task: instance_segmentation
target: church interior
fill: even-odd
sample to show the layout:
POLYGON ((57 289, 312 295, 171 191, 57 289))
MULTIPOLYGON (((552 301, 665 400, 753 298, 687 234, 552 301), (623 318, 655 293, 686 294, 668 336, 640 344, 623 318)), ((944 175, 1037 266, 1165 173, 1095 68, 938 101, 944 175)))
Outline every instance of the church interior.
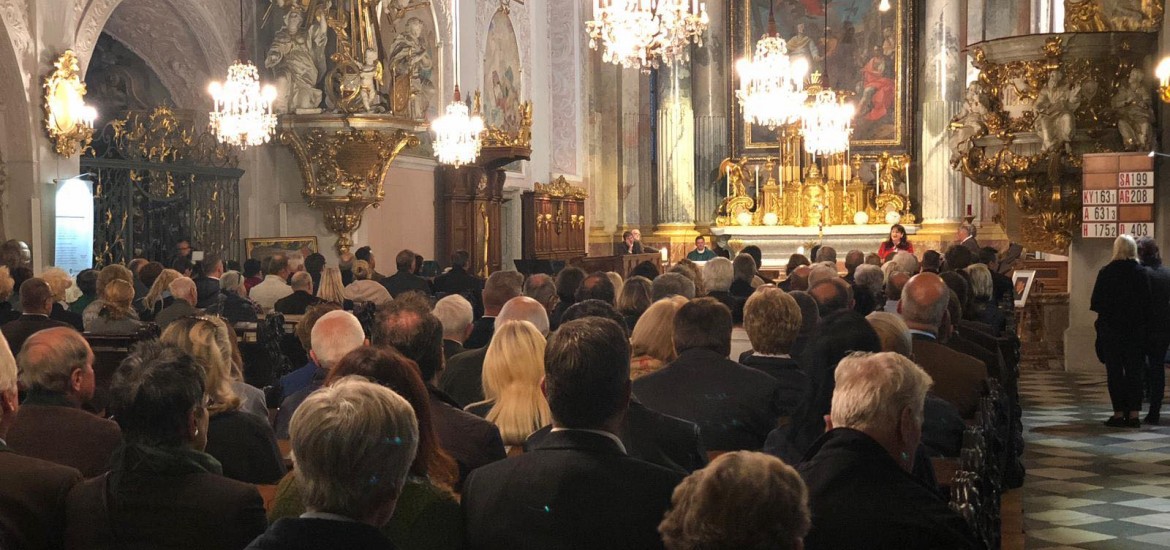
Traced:
MULTIPOLYGON (((204 314, 225 320, 231 397, 216 393, 227 382, 208 373, 203 425, 196 404, 182 460, 244 484, 200 489, 261 496, 268 522, 205 536, 194 523, 173 529, 183 548, 291 548, 291 521, 358 521, 381 531, 334 535, 363 548, 672 548, 745 548, 758 542, 731 526, 687 526, 719 519, 697 494, 724 479, 723 507, 751 516, 737 529, 776 535, 760 548, 1170 548, 1170 431, 1159 420, 1170 336, 1170 270, 1161 266, 1159 219, 1170 219, 1170 198, 1156 191, 1170 152, 1170 26, 1162 0, 0 0, 0 249, 0 327, 11 350, 0 350, 0 548, 124 548, 58 502, 31 504, 33 488, 2 481, 31 466, 4 458, 24 454, 77 468, 67 507, 86 510, 88 485, 122 471, 140 449, 133 407, 117 389, 135 369, 166 356, 141 342, 189 349, 204 314), (328 367, 402 359, 422 374, 413 378, 451 411, 411 415, 418 447, 395 513, 424 486, 437 491, 430 525, 383 514, 359 518, 318 504, 308 414, 349 391, 328 367), (522 508, 544 496, 503 463, 540 480, 540 446, 574 432, 601 433, 630 456, 654 465, 672 425, 631 427, 646 415, 685 422, 701 439, 694 463, 663 459, 678 476, 654 504, 653 472, 635 476, 640 492, 622 522, 589 507, 590 491, 561 480, 577 520, 607 526, 594 533, 544 505, 547 523, 522 508), (569 422, 569 397, 551 390, 564 357, 590 338, 581 317, 615 318, 631 359, 619 429, 569 422), (78 393, 75 405, 105 422, 85 433, 122 429, 92 468, 34 453, 31 413, 78 393), (536 409, 521 433, 491 364, 526 362, 497 339, 540 340, 527 390, 536 409), (833 445, 889 449, 889 471, 854 466, 876 478, 905 474, 907 486, 858 483, 853 494, 833 494, 833 445), (748 421, 733 415, 763 383, 732 369, 762 371, 794 389, 749 443, 734 438, 748 421), (214 431, 251 405, 277 457, 269 466, 214 431), (58 350, 85 344, 90 365, 64 372, 82 381, 53 392, 38 367, 38 338, 58 350), (366 342, 398 353, 361 359, 312 342, 322 324, 341 333, 360 321, 366 342), (804 500, 764 503, 763 488, 738 496, 729 478, 749 472, 754 460, 804 500), (442 321, 444 352, 429 370, 410 329, 394 330, 404 313, 442 321), (33 324, 40 282, 84 341, 33 324), (496 425, 508 459, 465 458, 481 416, 496 425), (902 390, 871 389, 883 402, 853 396, 854 384, 907 384, 928 373, 916 405, 899 402, 902 390), (838 411, 904 411, 888 433, 838 411), (721 332, 726 314, 732 338, 700 353, 681 340, 721 332), (864 526, 828 517, 834 506, 876 516, 868 543, 864 526), (972 382, 956 372, 968 359, 987 368, 972 382), (752 362, 782 360, 796 372, 780 375, 752 362), (353 313, 344 320, 316 308, 323 302, 353 313), (134 288, 121 308, 114 281, 134 288), (882 339, 873 350, 859 332, 882 339), (652 515, 651 530, 631 519, 652 515)), ((136 520, 126 496, 122 543, 169 546, 143 525, 173 521, 157 508, 136 520)), ((615 484, 635 466, 615 463, 594 482, 615 484)), ((366 374, 411 406, 411 393, 366 374)), ((363 470, 334 456, 328 470, 363 470)), ((44 468, 45 484, 69 474, 44 468)))

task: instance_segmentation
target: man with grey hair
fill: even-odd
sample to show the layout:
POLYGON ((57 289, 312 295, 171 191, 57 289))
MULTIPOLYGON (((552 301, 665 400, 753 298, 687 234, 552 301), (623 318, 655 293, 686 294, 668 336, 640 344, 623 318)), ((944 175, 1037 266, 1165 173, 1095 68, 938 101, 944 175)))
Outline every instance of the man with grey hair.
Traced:
POLYGON ((38 331, 49 328, 72 326, 62 321, 54 320, 50 318, 54 302, 51 287, 42 279, 34 277, 26 280, 19 287, 20 294, 19 298, 22 314, 16 319, 0 325, 0 329, 10 348, 15 353, 19 353, 25 340, 38 331))
POLYGON ((419 436, 417 419, 409 402, 390 389, 351 375, 309 397, 293 419, 290 440, 296 463, 295 472, 307 513, 295 518, 281 518, 246 548, 257 550, 276 548, 392 548, 393 544, 380 530, 391 518, 417 451, 419 436))
MULTIPOLYGON (((439 383, 439 388, 462 406, 483 400, 482 369, 488 346, 484 345, 449 358, 445 370, 442 374, 439 383)), ((494 320, 502 324, 508 321, 524 320, 532 323, 546 338, 549 333, 549 321, 547 313, 543 305, 530 297, 518 296, 507 301, 499 311, 499 316, 494 320)))
POLYGON ((676 295, 685 297, 689 300, 695 298, 695 283, 683 275, 678 273, 665 273, 653 279, 652 286, 652 300, 655 301, 668 297, 676 295))
POLYGON ((523 275, 516 271, 498 271, 490 275, 485 283, 482 294, 484 307, 484 315, 475 321, 472 332, 464 342, 464 348, 471 349, 486 347, 490 341, 493 334, 496 319, 505 303, 514 298, 522 295, 523 275))
POLYGON ((301 271, 293 274, 290 281, 293 292, 275 302, 273 309, 278 312, 287 315, 303 315, 309 307, 321 301, 315 295, 312 277, 308 272, 301 271))
POLYGON ((173 298, 173 302, 157 314, 154 321, 161 330, 165 330, 169 324, 178 319, 201 314, 202 310, 196 309, 197 297, 197 289, 193 280, 187 277, 180 277, 169 283, 168 288, 173 298))
POLYGON ((808 293, 813 297, 817 304, 820 317, 825 317, 835 312, 854 309, 854 299, 852 287, 839 277, 834 277, 822 280, 812 286, 808 293))
POLYGON ((248 296, 263 309, 265 313, 272 311, 276 301, 293 293, 293 289, 285 282, 291 272, 288 257, 281 253, 277 253, 268 258, 265 279, 251 288, 248 296))
POLYGON ((438 300, 431 312, 439 319, 443 326, 443 346, 444 356, 449 358, 465 351, 462 344, 471 333, 473 320, 473 308, 470 302, 461 295, 453 294, 438 300))
POLYGON ((839 278, 839 274, 835 265, 822 262, 811 265, 811 270, 809 274, 808 284, 810 289, 814 287, 822 281, 839 278))
POLYGON ((70 489, 83 478, 77 469, 14 452, 5 441, 18 416, 25 416, 18 398, 17 365, 5 341, 0 339, 0 473, 0 491, 4 505, 0 507, 0 525, 3 529, 0 543, 12 544, 14 548, 61 548, 63 543, 66 496, 70 489))
POLYGON ((525 280, 523 286, 523 295, 532 298, 543 305, 551 319, 558 303, 558 299, 555 281, 550 275, 542 273, 534 273, 525 280))
POLYGON ((954 350, 943 344, 951 329, 947 306, 951 293, 941 277, 932 273, 921 273, 909 279, 903 289, 898 309, 912 334, 915 359, 935 382, 935 393, 941 398, 954 404, 963 418, 968 419, 974 416, 980 399, 984 392, 987 376, 986 364, 978 359, 954 350))
POLYGON ((946 501, 907 474, 911 469, 921 440, 925 397, 931 386, 931 377, 910 360, 896 353, 888 352, 875 354, 854 354, 842 359, 836 369, 828 431, 817 440, 798 469, 807 485, 813 525, 803 543, 810 549, 857 547, 860 541, 873 548, 930 548, 971 549, 983 547, 962 518, 948 507, 946 501), (864 526, 857 524, 858 517, 868 518, 864 526))
POLYGON ((888 273, 884 287, 884 293, 886 297, 885 305, 883 311, 891 313, 898 313, 898 304, 902 296, 903 288, 910 278, 910 274, 896 270, 893 270, 888 273))
POLYGON ((295 412, 308 396, 321 387, 329 372, 338 361, 351 351, 369 343, 365 336, 364 330, 357 318, 351 313, 341 310, 335 310, 322 315, 312 326, 311 337, 310 359, 317 367, 310 384, 286 397, 282 402, 275 421, 275 430, 278 439, 285 439, 289 437, 290 422, 295 412))
POLYGON ((836 266, 837 258, 836 250, 830 246, 822 246, 817 252, 816 256, 813 261, 816 262, 829 262, 836 266))
POLYGON ((981 248, 976 239, 977 230, 973 224, 968 222, 963 222, 959 227, 956 234, 956 242, 961 245, 971 250, 971 251, 977 257, 981 248))
POLYGON ((86 340, 72 328, 58 327, 40 331, 30 337, 18 355, 18 363, 21 369, 20 380, 28 390, 23 409, 8 433, 7 443, 15 452, 76 468, 87 478, 107 472, 110 455, 121 442, 121 433, 117 424, 110 420, 101 418, 82 409, 94 396, 95 389, 94 356, 86 340))
POLYGON ((897 266, 898 270, 908 273, 918 273, 920 270, 920 263, 915 255, 907 251, 898 250, 889 261, 897 266))
POLYGON ((709 259, 703 267, 702 278, 710 296, 711 292, 728 292, 734 279, 733 265, 730 259, 719 257, 709 259))

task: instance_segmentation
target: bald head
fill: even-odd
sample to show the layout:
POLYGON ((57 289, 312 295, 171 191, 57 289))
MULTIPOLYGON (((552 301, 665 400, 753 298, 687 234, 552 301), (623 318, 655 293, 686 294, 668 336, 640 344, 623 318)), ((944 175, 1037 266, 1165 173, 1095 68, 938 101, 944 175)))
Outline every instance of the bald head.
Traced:
POLYGON ((549 321, 547 311, 541 303, 532 298, 525 296, 518 296, 507 301, 500 310, 495 322, 497 326, 509 321, 525 320, 531 322, 546 338, 549 332, 549 321))
POLYGON ((925 272, 910 278, 903 288, 901 300, 899 304, 899 310, 908 326, 912 329, 922 330, 937 333, 943 322, 950 293, 948 288, 941 277, 935 273, 925 272))
POLYGON ((900 300, 904 288, 911 276, 907 273, 899 271, 894 271, 888 276, 885 288, 886 295, 888 300, 900 300))
POLYGON ((179 277, 174 280, 167 286, 173 298, 183 300, 194 306, 197 302, 197 291, 196 286, 192 279, 185 277, 179 277))
POLYGON ((78 407, 93 397, 94 391, 93 354, 86 340, 71 327, 55 327, 36 332, 25 341, 16 359, 21 371, 20 380, 29 388, 64 394, 78 407))
POLYGON ((810 266, 805 265, 794 268, 790 276, 791 281, 790 290, 797 290, 806 291, 809 287, 809 277, 812 271, 810 266))
POLYGON ((817 301, 820 316, 824 317, 834 312, 853 308, 853 298, 852 287, 842 279, 837 276, 830 279, 820 281, 811 288, 809 294, 817 301))
POLYGON ((311 329, 311 353, 317 365, 324 369, 329 369, 346 354, 362 345, 366 342, 364 330, 356 317, 351 313, 341 310, 335 310, 327 313, 319 318, 311 329))

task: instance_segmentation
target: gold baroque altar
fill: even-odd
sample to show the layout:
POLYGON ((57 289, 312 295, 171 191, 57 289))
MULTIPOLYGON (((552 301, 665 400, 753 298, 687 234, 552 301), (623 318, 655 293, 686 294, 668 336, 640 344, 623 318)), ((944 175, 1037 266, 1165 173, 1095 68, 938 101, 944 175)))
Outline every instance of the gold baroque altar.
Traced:
POLYGON ((726 187, 726 195, 713 214, 714 226, 783 226, 823 228, 829 226, 906 223, 916 223, 908 190, 910 155, 885 152, 865 164, 873 167, 873 177, 867 182, 862 179, 863 160, 861 156, 842 153, 818 157, 805 152, 798 125, 781 127, 778 157, 726 159, 719 165, 726 187), (754 192, 749 191, 748 184, 754 180, 754 192))

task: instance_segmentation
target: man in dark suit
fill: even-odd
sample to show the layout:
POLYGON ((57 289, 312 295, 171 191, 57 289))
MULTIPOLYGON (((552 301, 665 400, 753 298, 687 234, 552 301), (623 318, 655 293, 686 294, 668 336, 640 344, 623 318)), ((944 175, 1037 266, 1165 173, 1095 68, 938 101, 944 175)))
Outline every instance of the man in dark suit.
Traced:
POLYGON ((964 222, 958 227, 956 238, 957 243, 969 249, 974 255, 978 255, 980 251, 980 247, 976 238, 977 229, 970 222, 964 222))
POLYGON ((941 329, 950 326, 947 308, 950 292, 940 276, 932 273, 920 273, 909 280, 903 289, 899 312, 912 332, 914 359, 934 380, 933 393, 956 406, 961 416, 966 419, 973 417, 986 386, 987 368, 982 361, 949 348, 941 342, 950 334, 944 334, 941 329))
POLYGON ((394 275, 384 278, 381 282, 393 298, 397 299, 402 294, 408 292, 418 292, 428 296, 433 292, 427 280, 414 274, 413 272, 416 254, 408 248, 399 252, 395 258, 395 262, 397 271, 394 275))
POLYGON ((199 276, 193 279, 197 289, 197 300, 196 307, 204 309, 215 303, 220 298, 220 279, 224 272, 224 265, 222 260, 217 254, 206 254, 199 264, 200 272, 199 276))
POLYGON ((633 390, 642 403, 659 412, 694 422, 699 426, 707 449, 726 451, 760 449, 770 431, 776 427, 781 413, 779 406, 780 383, 769 375, 729 360, 732 325, 731 313, 724 305, 711 298, 699 298, 682 306, 675 315, 674 340, 678 358, 658 371, 634 380, 633 390))
POLYGON ((6 445, 5 440, 20 411, 17 386, 17 367, 9 350, 4 349, 0 351, 0 473, 0 540, 0 548, 57 548, 62 547, 65 517, 66 497, 70 489, 83 478, 76 469, 39 459, 18 454, 6 445))
POLYGON ((57 327, 70 327, 69 323, 53 320, 49 318, 54 303, 51 288, 43 279, 33 277, 26 280, 20 285, 20 302, 23 313, 20 317, 0 326, 0 330, 14 354, 19 353, 24 342, 33 334, 43 329, 57 327))
POLYGON ((414 301, 408 298, 389 303, 380 312, 373 334, 373 344, 379 346, 391 346, 416 363, 429 394, 431 416, 441 445, 459 464, 461 481, 473 470, 486 464, 505 458, 505 450, 498 428, 490 422, 462 410, 461 406, 435 385, 444 368, 442 322, 428 310, 424 300, 414 301))
POLYGON ((351 351, 369 343, 361 324, 352 313, 341 310, 334 310, 326 313, 313 322, 310 334, 309 358, 316 368, 309 382, 283 399, 275 419, 274 427, 277 439, 288 439, 292 416, 309 395, 321 387, 333 366, 351 351))
POLYGON ((464 250, 458 250, 452 254, 450 261, 452 265, 448 271, 435 277, 432 284, 435 294, 442 293, 446 295, 459 294, 471 301, 478 297, 483 287, 484 281, 466 271, 466 267, 469 260, 469 253, 464 250))
POLYGON ((494 331, 495 319, 503 305, 512 299, 522 294, 523 277, 519 272, 511 271, 500 271, 490 275, 485 284, 483 291, 484 315, 475 321, 471 333, 463 344, 465 348, 472 349, 486 347, 490 341, 494 331))
POLYGON ((274 310, 286 315, 303 315, 310 306, 320 303, 320 299, 314 295, 314 289, 311 275, 306 272, 297 272, 291 276, 291 286, 293 293, 276 301, 274 305, 274 310))
MULTIPOLYGON (((438 386, 462 407, 483 400, 482 379, 482 371, 487 349, 486 345, 479 348, 468 350, 449 359, 446 368, 439 379, 438 386)), ((499 322, 522 320, 530 321, 545 337, 549 332, 549 323, 547 312, 541 304, 532 298, 518 296, 508 301, 500 310, 499 322)))
POLYGON ((197 289, 193 280, 187 277, 179 277, 170 283, 168 287, 174 301, 156 315, 154 322, 159 326, 160 330, 165 330, 168 325, 174 321, 183 318, 202 314, 202 310, 195 308, 197 300, 197 289))
POLYGON ((93 398, 95 387, 93 366, 94 356, 87 342, 78 332, 66 327, 57 327, 40 331, 29 338, 18 357, 22 380, 28 389, 21 414, 17 417, 8 434, 7 443, 14 452, 75 468, 88 478, 96 476, 108 470, 110 456, 121 441, 121 433, 117 424, 110 420, 101 418, 82 409, 83 405, 93 398))
POLYGON ((385 276, 377 271, 375 257, 370 246, 363 246, 354 253, 353 259, 365 261, 369 264, 370 272, 369 279, 382 283, 385 278, 385 276))
POLYGON ((671 493, 683 475, 629 456, 617 434, 630 399, 629 348, 624 329, 614 321, 593 317, 565 322, 550 339, 546 352, 546 373, 542 386, 554 418, 551 433, 528 453, 474 470, 464 486, 463 505, 467 538, 471 548, 489 549, 520 548, 662 548, 657 526, 670 504, 671 493))

